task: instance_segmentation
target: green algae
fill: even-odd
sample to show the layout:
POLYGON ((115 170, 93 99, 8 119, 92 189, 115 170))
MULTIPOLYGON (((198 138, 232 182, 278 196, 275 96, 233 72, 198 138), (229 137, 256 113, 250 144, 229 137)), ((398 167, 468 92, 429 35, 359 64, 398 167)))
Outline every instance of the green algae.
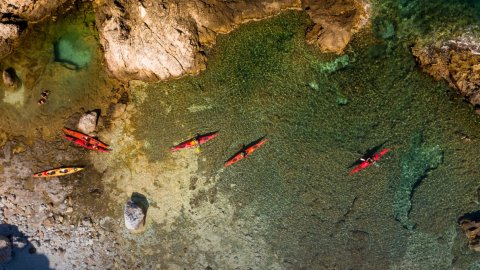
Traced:
POLYGON ((77 32, 71 32, 67 33, 54 43, 54 47, 55 61, 71 65, 76 69, 84 68, 91 60, 93 48, 82 38, 82 35, 77 32))
POLYGON ((443 151, 441 150, 439 145, 432 146, 428 146, 424 144, 422 136, 419 132, 412 136, 411 146, 408 152, 404 153, 401 157, 400 164, 401 170, 400 181, 399 185, 396 189, 394 200, 394 216, 403 226, 409 229, 413 229, 415 223, 409 219, 408 215, 411 208, 411 198, 413 195, 415 189, 427 175, 428 171, 435 169, 443 162, 443 151))

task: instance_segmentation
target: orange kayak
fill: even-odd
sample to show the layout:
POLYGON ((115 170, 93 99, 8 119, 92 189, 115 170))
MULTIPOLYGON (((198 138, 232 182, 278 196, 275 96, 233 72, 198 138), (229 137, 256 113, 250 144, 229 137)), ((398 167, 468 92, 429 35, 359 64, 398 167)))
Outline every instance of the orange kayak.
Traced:
POLYGON ((261 139, 256 141, 252 143, 248 146, 242 149, 238 152, 232 157, 224 164, 224 167, 227 167, 247 157, 264 144, 268 139, 267 138, 263 138, 261 139))
POLYGON ((33 174, 33 177, 53 177, 62 176, 78 172, 84 169, 83 167, 66 167, 62 168, 58 168, 44 171, 33 174))
POLYGON ((175 146, 170 149, 172 151, 176 151, 187 148, 190 148, 201 145, 218 136, 218 132, 212 132, 207 134, 199 135, 197 136, 181 143, 175 146))
POLYGON ((102 148, 106 148, 110 147, 106 144, 90 136, 77 131, 72 130, 67 128, 62 128, 63 132, 71 137, 83 140, 89 145, 90 145, 94 148, 100 147, 102 148))

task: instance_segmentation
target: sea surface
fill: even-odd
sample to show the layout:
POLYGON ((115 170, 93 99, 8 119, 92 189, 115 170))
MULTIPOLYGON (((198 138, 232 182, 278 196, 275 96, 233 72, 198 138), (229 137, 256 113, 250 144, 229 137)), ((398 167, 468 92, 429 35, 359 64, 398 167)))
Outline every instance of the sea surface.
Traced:
MULTIPOLYGON (((157 242, 139 243, 141 247, 156 248, 165 252, 161 257, 146 255, 139 259, 187 268, 190 261, 200 257, 215 268, 222 268, 222 260, 234 260, 239 269, 441 269, 480 269, 480 256, 467 248, 467 241, 457 222, 462 215, 479 209, 479 195, 480 116, 443 81, 437 81, 420 70, 409 50, 414 43, 461 32, 467 26, 477 23, 480 15, 477 1, 433 1, 427 4, 416 1, 384 1, 372 4, 372 28, 356 35, 343 55, 324 54, 305 43, 304 35, 311 22, 301 11, 290 11, 263 21, 248 23, 229 34, 218 37, 217 44, 206 52, 208 59, 207 69, 199 75, 150 84, 131 84, 127 87, 133 103, 139 105, 131 119, 134 138, 142 144, 142 150, 150 163, 165 162, 179 159, 168 151, 172 145, 197 134, 218 131, 220 136, 201 147, 194 159, 199 164, 195 174, 209 184, 204 204, 233 209, 228 221, 219 221, 218 230, 242 239, 242 246, 217 239, 231 258, 223 259, 221 251, 206 250, 196 243, 211 239, 181 238, 179 234, 188 234, 193 219, 188 213, 177 216, 167 231, 159 220, 148 223, 147 237, 156 237, 157 242), (351 165, 371 149, 392 148, 377 164, 351 176, 351 165), (223 168, 224 162, 245 145, 265 136, 268 142, 247 158, 228 168, 223 168), (250 262, 241 261, 244 244, 262 248, 257 254, 253 251, 250 262), (178 237, 178 246, 166 248, 162 244, 178 237), (136 93, 142 93, 141 101, 136 93)), ((39 134, 24 128, 41 129, 45 138, 55 134, 44 122, 51 121, 52 129, 62 126, 66 116, 82 108, 107 107, 109 96, 119 86, 102 71, 97 34, 92 26, 92 18, 80 16, 74 25, 68 18, 41 26, 46 31, 44 38, 31 34, 30 38, 47 40, 44 51, 51 59, 33 62, 43 67, 58 68, 63 75, 72 73, 72 77, 58 77, 52 72, 33 73, 37 82, 27 89, 27 104, 15 105, 0 102, 2 111, 13 109, 24 113, 10 114, 0 120, 3 131, 35 138, 39 134), (52 107, 38 114, 35 98, 46 83, 54 92, 71 91, 69 103, 54 99, 52 107), (72 63, 70 54, 58 54, 58 47, 84 53, 72 63), (8 130, 9 124, 17 121, 22 116, 27 126, 8 130), (82 37, 83 45, 72 49, 69 44, 77 44, 78 35, 82 37)), ((1 61, 2 66, 27 61, 29 50, 38 50, 33 47, 20 49, 12 56, 1 61)), ((215 223, 217 216, 208 216, 208 222, 215 223)), ((191 210, 197 206, 191 201, 191 210)), ((153 202, 159 198, 147 198, 153 202)))

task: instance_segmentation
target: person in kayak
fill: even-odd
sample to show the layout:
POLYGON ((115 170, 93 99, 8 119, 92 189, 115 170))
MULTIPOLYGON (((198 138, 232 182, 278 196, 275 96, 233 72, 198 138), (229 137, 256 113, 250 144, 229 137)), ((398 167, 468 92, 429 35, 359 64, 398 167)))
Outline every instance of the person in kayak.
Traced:
POLYGON ((361 160, 359 161, 365 162, 365 161, 370 164, 376 163, 375 162, 375 161, 372 157, 364 158, 363 157, 359 159, 361 160))

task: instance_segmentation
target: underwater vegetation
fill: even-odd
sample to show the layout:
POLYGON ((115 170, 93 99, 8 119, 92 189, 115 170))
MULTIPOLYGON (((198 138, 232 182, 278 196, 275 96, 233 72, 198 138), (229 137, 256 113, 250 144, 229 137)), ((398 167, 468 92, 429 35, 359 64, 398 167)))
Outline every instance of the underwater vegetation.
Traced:
POLYGON ((401 172, 399 185, 396 189, 394 197, 394 207, 393 205, 395 219, 399 221, 406 229, 414 229, 415 223, 408 218, 408 216, 412 205, 411 198, 415 189, 427 175, 428 171, 437 168, 443 161, 443 151, 441 150, 439 145, 431 146, 425 144, 421 133, 412 134, 410 149, 402 155, 400 162, 401 172))

